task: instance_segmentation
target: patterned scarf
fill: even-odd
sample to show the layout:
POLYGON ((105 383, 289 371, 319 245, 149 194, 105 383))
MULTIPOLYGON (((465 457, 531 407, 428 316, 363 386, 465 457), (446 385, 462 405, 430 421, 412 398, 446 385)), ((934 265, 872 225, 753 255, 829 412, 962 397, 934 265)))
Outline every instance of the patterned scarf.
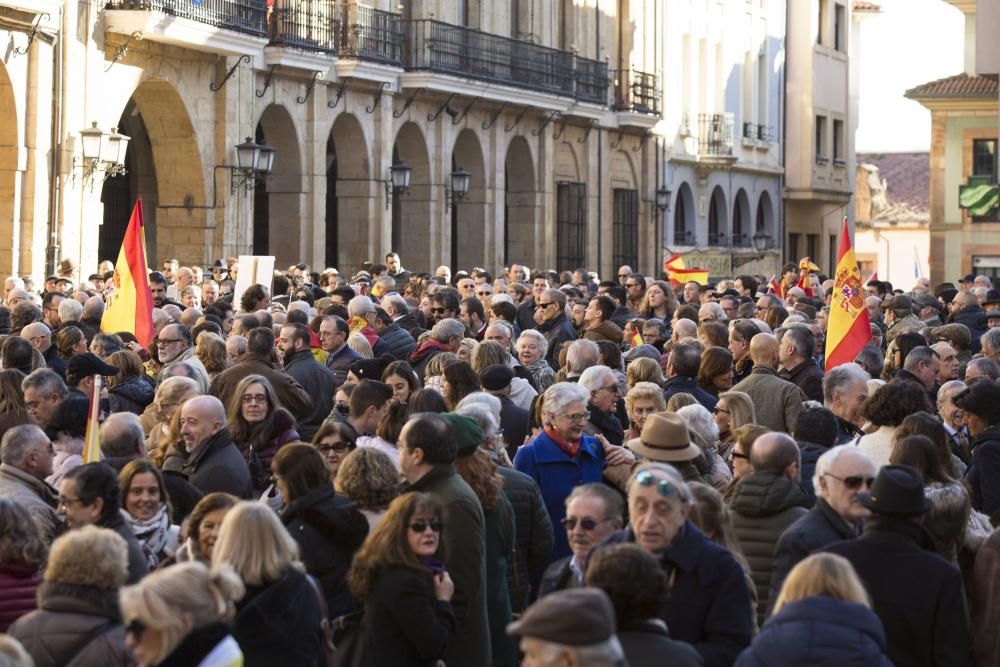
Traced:
POLYGON ((574 442, 567 440, 558 434, 555 430, 546 425, 544 431, 557 445, 561 450, 575 460, 581 447, 582 438, 574 442))
POLYGON ((120 510, 123 517, 142 546, 150 571, 156 568, 159 562, 159 555, 163 550, 166 544, 170 527, 166 505, 161 503, 157 513, 149 520, 136 519, 124 509, 120 510))

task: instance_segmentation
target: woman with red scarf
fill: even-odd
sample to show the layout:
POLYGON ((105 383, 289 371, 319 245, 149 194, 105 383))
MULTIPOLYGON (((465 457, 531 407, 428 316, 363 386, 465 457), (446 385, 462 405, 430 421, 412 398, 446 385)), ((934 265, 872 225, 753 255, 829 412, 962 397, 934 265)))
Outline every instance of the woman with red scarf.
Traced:
POLYGON ((571 554, 562 520, 565 516, 565 501, 575 486, 602 481, 605 466, 629 462, 633 456, 623 448, 584 434, 590 415, 588 410, 589 392, 576 383, 558 383, 551 386, 542 397, 543 431, 531 442, 519 448, 514 460, 514 467, 532 477, 539 486, 552 523, 555 542, 550 563, 571 554))

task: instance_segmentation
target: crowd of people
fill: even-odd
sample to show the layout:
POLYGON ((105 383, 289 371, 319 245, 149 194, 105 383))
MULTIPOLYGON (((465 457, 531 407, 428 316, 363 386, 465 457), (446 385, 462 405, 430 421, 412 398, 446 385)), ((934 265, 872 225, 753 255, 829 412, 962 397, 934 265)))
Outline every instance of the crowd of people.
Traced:
POLYGON ((236 260, 218 260, 208 271, 169 260, 150 274, 155 339, 145 348, 132 333, 101 330, 103 310, 114 283, 110 262, 84 280, 69 261, 39 286, 17 275, 5 280, 0 334, 0 666, 113 665, 228 667, 265 665, 480 666, 814 665, 989 666, 1000 664, 1000 576, 1000 339, 1000 293, 984 275, 933 286, 921 279, 907 292, 873 279, 865 285, 871 338, 852 363, 825 369, 824 348, 834 282, 786 264, 779 282, 748 275, 704 285, 643 276, 624 265, 610 281, 588 272, 533 271, 516 263, 495 276, 485 270, 409 272, 394 252, 350 277, 297 264, 235 295, 236 260), (87 462, 83 451, 92 398, 98 401, 100 460, 87 462))

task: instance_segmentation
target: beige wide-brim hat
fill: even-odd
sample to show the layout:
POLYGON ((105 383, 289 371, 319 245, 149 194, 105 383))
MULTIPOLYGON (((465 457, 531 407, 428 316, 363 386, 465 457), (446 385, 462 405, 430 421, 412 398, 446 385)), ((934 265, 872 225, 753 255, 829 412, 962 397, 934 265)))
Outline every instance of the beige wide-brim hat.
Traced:
POLYGON ((691 441, 687 427, 682 418, 674 413, 662 412, 649 415, 646 419, 640 437, 629 441, 627 448, 651 461, 674 462, 683 462, 692 460, 701 456, 701 449, 691 441))

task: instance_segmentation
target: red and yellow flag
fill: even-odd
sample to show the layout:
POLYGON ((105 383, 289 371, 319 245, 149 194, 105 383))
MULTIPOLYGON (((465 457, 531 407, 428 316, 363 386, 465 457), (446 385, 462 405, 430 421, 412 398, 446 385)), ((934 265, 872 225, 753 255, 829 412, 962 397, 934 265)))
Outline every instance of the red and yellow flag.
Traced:
POLYGON ((153 303, 148 278, 149 274, 144 235, 141 197, 135 204, 115 267, 113 281, 114 288, 102 319, 101 327, 102 331, 112 333, 124 331, 134 334, 141 345, 148 350, 154 336, 152 313, 153 303))
POLYGON ((825 360, 825 369, 829 370, 841 364, 852 363, 860 350, 867 344, 871 337, 870 325, 860 274, 848 231, 847 219, 845 216, 841 235, 830 314, 828 324, 825 360))
POLYGON ((687 269, 681 255, 676 253, 664 262, 664 268, 670 282, 675 285, 682 285, 687 282, 695 282, 701 285, 708 285, 709 271, 705 269, 687 269))
POLYGON ((92 463, 101 461, 101 451, 99 437, 99 426, 101 387, 101 376, 95 376, 89 399, 88 415, 85 432, 83 456, 83 463, 92 463))

